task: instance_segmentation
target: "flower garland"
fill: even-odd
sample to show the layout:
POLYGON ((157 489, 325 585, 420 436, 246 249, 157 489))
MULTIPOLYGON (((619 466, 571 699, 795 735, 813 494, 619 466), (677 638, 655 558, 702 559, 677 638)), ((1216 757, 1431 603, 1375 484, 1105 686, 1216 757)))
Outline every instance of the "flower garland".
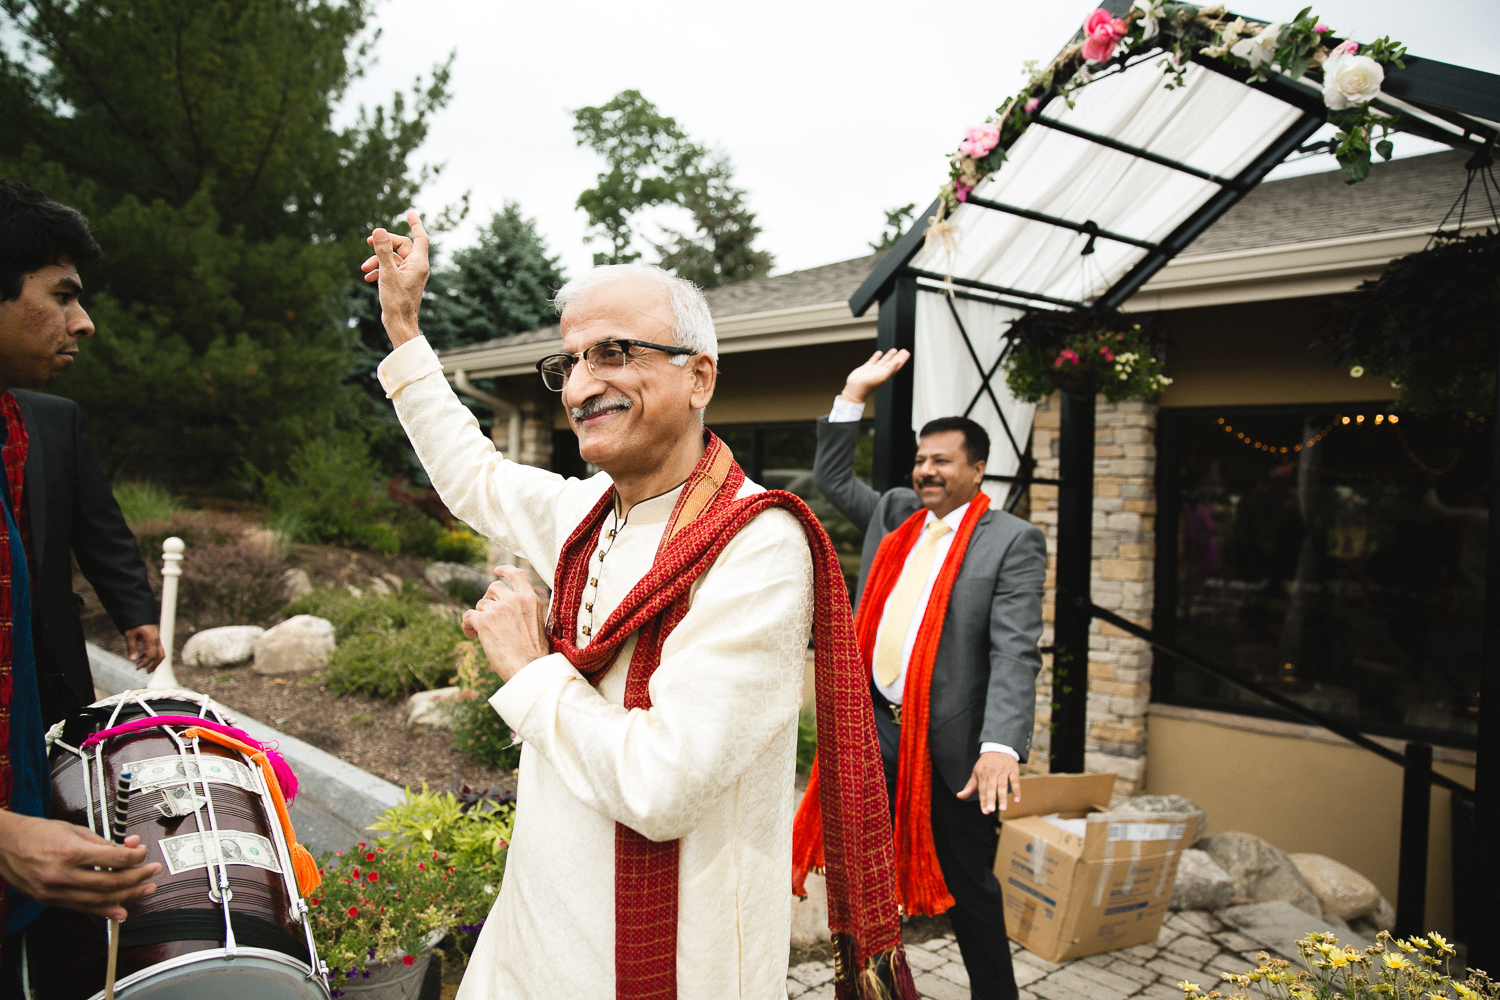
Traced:
POLYGON ((1404 68, 1405 47, 1386 36, 1361 49, 1355 42, 1335 40, 1331 28, 1304 9, 1291 21, 1261 25, 1238 18, 1228 21, 1224 5, 1200 6, 1156 0, 1136 0, 1125 18, 1116 18, 1101 7, 1084 22, 1084 40, 1070 45, 1043 69, 1032 64, 1028 86, 1002 106, 984 124, 970 129, 950 163, 950 178, 940 191, 941 205, 928 230, 942 233, 944 216, 955 210, 976 186, 1002 168, 1008 150, 1050 100, 1060 98, 1073 105, 1072 94, 1110 64, 1122 65, 1132 57, 1160 49, 1167 90, 1183 85, 1187 63, 1201 55, 1249 71, 1250 81, 1265 80, 1273 72, 1297 81, 1310 71, 1320 73, 1328 121, 1339 128, 1334 153, 1349 184, 1368 176, 1372 150, 1386 160, 1393 154, 1388 135, 1393 118, 1370 107, 1380 92, 1386 65, 1404 68))

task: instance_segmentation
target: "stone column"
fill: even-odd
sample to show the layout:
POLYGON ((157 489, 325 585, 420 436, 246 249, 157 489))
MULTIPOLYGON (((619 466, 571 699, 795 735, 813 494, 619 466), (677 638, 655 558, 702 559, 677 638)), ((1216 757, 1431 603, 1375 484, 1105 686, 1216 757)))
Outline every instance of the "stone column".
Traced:
MULTIPOLYGON (((1155 404, 1137 400, 1114 404, 1099 400, 1096 407, 1092 596, 1096 603, 1148 628, 1152 617, 1155 546, 1155 404)), ((1091 772, 1118 774, 1117 793, 1139 790, 1145 776, 1146 715, 1150 697, 1151 650, 1145 643, 1096 620, 1091 624, 1086 768, 1091 772)), ((1060 420, 1060 396, 1055 394, 1038 406, 1033 426, 1033 453, 1038 459, 1036 476, 1055 479, 1058 475, 1057 436, 1060 420)), ((1045 770, 1050 741, 1051 657, 1046 655, 1038 682, 1037 727, 1028 770, 1045 770)), ((1049 557, 1056 557, 1057 486, 1036 484, 1030 491, 1031 520, 1047 533, 1049 557)), ((1045 589, 1043 647, 1052 645, 1056 576, 1050 560, 1045 589)))

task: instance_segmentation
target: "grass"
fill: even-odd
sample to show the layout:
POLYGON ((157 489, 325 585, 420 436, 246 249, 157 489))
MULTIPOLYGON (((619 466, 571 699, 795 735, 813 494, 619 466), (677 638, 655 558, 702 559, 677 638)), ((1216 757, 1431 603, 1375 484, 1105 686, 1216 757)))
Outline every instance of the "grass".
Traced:
POLYGON ((141 524, 151 522, 170 522, 175 517, 187 512, 188 508, 161 485, 147 481, 122 481, 113 485, 112 489, 114 497, 128 525, 134 528, 141 524))

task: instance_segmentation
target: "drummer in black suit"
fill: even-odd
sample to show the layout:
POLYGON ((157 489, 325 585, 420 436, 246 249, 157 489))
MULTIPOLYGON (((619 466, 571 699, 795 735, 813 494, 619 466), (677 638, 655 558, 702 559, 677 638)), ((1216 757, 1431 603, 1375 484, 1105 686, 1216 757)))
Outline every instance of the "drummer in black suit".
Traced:
MULTIPOLYGON (((0 999, 20 995, 19 935, 44 906, 57 906, 122 920, 127 914, 122 904, 155 891, 149 880, 161 870, 160 864, 143 864, 147 851, 133 835, 117 846, 83 828, 45 818, 50 804, 50 777, 44 740, 43 687, 39 667, 49 655, 45 638, 34 633, 31 608, 45 620, 49 593, 32 583, 38 567, 29 564, 25 539, 39 526, 28 516, 29 456, 52 457, 55 437, 46 425, 33 441, 11 389, 47 385, 75 360, 81 340, 93 334, 93 325, 79 300, 83 288, 77 265, 95 260, 100 252, 82 216, 24 185, 0 180, 0 418, 0 522, 5 526, 0 579, 0 879, 4 882, 5 940, 0 956, 0 999)), ((137 661, 154 666, 161 656, 155 628, 136 622, 137 661)), ((47 502, 46 522, 72 516, 73 511, 47 502)), ((73 460, 93 457, 74 440, 73 460)), ((68 562, 67 550, 46 557, 68 562)), ((73 691, 72 702, 89 693, 73 691)))

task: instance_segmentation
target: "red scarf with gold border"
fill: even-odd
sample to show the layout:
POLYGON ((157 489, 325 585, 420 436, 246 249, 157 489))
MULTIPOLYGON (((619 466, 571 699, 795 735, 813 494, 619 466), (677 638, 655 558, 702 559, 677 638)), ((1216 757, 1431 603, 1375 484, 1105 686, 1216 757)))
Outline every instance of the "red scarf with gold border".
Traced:
MULTIPOLYGON (((948 911, 955 903, 946 887, 936 855, 931 826, 932 765, 929 747, 930 693, 932 671, 953 586, 977 522, 989 508, 989 497, 981 491, 971 500, 934 583, 908 663, 904 690, 895 811, 897 886, 904 913, 911 915, 934 915, 948 911)), ((922 536, 928 511, 923 507, 883 538, 870 567, 855 622, 868 699, 868 686, 880 621, 887 599, 897 583, 908 556, 922 536)), ((823 866, 823 846, 818 840, 818 761, 794 823, 794 891, 803 895, 806 872, 823 866)))
MULTIPOLYGON (((917 994, 901 943, 888 809, 868 690, 868 670, 861 661, 840 565, 829 537, 802 500, 785 491, 767 491, 736 499, 745 478, 727 445, 705 430, 705 452, 681 492, 651 567, 583 648, 576 646, 579 609, 600 527, 616 499, 611 488, 567 539, 559 560, 548 632, 554 648, 595 684, 601 680, 630 634, 639 633, 626 681, 625 708, 651 708, 648 683, 660 660, 663 642, 690 609, 690 589, 739 530, 764 511, 780 507, 795 516, 803 528, 813 556, 815 605, 814 632, 819 742, 824 774, 821 833, 827 856, 829 917, 836 953, 835 993, 838 1000, 874 1000, 894 993, 902 1000, 916 1000, 917 994)), ((622 824, 615 825, 615 959, 617 1000, 676 999, 679 842, 654 843, 622 824)))

